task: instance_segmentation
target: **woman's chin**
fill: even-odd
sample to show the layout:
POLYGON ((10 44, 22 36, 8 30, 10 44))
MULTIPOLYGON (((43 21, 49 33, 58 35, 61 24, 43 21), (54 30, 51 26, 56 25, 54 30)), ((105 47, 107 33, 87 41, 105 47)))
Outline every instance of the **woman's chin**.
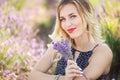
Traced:
POLYGON ((73 39, 77 38, 81 35, 75 34, 70 34, 69 36, 73 39))

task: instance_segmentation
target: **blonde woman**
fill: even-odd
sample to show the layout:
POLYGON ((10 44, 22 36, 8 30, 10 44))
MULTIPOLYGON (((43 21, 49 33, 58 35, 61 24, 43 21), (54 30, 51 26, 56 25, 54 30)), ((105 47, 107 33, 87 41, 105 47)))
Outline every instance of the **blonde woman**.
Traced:
POLYGON ((82 69, 88 80, 99 80, 106 79, 108 73, 110 69, 111 64, 113 55, 112 54, 111 50, 104 42, 101 37, 101 32, 99 28, 99 26, 94 14, 94 11, 89 1, 90 0, 61 0, 58 6, 57 11, 56 22, 55 29, 52 35, 50 36, 53 41, 57 39, 59 39, 60 36, 62 36, 69 39, 72 45, 72 52, 74 57, 74 61, 72 60, 65 61, 63 57, 59 59, 55 68, 55 72, 52 75, 48 74, 47 73, 47 72, 53 64, 54 60, 54 56, 55 58, 58 54, 59 55, 52 47, 53 46, 49 46, 48 49, 45 54, 36 65, 32 71, 31 72, 29 78, 29 80, 85 80, 87 79, 83 76, 82 75, 81 69, 82 69))

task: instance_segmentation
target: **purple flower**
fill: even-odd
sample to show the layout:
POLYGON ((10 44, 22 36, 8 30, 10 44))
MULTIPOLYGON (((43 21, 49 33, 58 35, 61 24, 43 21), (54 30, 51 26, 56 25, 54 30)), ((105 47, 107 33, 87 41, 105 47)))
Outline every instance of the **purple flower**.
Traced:
POLYGON ((14 63, 14 67, 17 68, 19 65, 19 61, 17 59, 14 63))
POLYGON ((6 56, 12 58, 13 57, 13 53, 11 49, 9 48, 6 53, 6 56))
POLYGON ((73 56, 71 50, 71 45, 69 43, 68 39, 64 40, 63 37, 61 41, 52 42, 53 46, 53 48, 59 52, 65 59, 68 59, 73 60, 73 56))
POLYGON ((10 75, 11 77, 16 78, 17 78, 17 76, 13 71, 10 75))
POLYGON ((6 76, 10 74, 10 71, 9 70, 5 70, 4 72, 4 76, 6 76))

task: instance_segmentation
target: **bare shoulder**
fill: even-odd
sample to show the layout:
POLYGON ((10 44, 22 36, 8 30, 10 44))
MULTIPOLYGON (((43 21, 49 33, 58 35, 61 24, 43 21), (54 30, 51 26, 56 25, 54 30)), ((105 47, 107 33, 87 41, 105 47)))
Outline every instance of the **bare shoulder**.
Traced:
POLYGON ((58 52, 54 49, 53 48, 52 44, 50 44, 49 43, 48 48, 45 54, 50 53, 55 53, 58 52))
MULTIPOLYGON (((53 60, 54 57, 57 53, 58 52, 54 49, 53 48, 52 44, 50 44, 47 49, 46 51, 42 57, 45 58, 52 60, 53 60)), ((41 59, 42 59, 42 58, 41 57, 41 59)))
POLYGON ((54 54, 55 56, 56 52, 53 48, 52 45, 49 45, 46 51, 42 57, 41 56, 40 61, 39 59, 36 65, 35 64, 35 69, 37 69, 37 70, 45 72, 47 69, 48 71, 48 69, 51 65, 53 62, 54 54), (40 68, 40 66, 41 66, 41 67, 40 68))
POLYGON ((96 48, 94 51, 95 54, 98 55, 106 55, 112 58, 113 54, 112 55, 112 51, 108 45, 104 43, 100 43, 96 48))
POLYGON ((112 61, 113 56, 112 52, 110 48, 107 44, 103 43, 100 43, 93 51, 93 52, 89 60, 89 64, 85 70, 84 70, 88 76, 94 79, 94 80, 98 78, 100 75, 105 74, 109 72, 112 61))
POLYGON ((100 43, 94 50, 92 55, 90 59, 90 63, 92 60, 92 62, 97 61, 95 62, 100 61, 101 61, 105 63, 106 62, 107 64, 107 62, 111 63, 113 58, 113 56, 112 51, 108 45, 104 43, 100 43))

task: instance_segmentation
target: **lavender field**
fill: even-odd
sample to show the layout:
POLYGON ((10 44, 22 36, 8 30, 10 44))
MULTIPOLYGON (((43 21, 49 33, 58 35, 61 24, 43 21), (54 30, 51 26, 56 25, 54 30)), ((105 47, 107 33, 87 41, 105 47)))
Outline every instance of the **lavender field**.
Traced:
MULTIPOLYGON (((32 69, 36 62, 38 60, 43 56, 47 48, 47 44, 51 41, 48 37, 49 33, 50 35, 51 33, 54 28, 55 16, 55 12, 58 0, 0 0, 0 80, 27 80, 29 73, 32 69)), ((109 80, 120 80, 120 57, 119 59, 120 53, 120 0, 90 0, 93 5, 95 9, 96 15, 100 23, 102 30, 102 34, 106 42, 110 47, 113 51, 114 57, 110 73, 108 79, 109 80)))

